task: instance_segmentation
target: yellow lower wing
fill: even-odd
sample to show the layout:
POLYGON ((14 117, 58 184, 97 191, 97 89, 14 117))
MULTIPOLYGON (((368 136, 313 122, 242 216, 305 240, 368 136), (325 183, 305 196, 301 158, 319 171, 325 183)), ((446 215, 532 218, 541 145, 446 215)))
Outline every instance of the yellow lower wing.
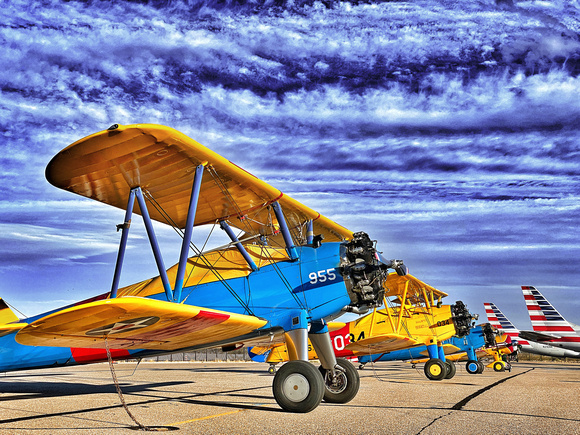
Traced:
POLYGON ((208 345, 241 336, 265 325, 266 321, 256 317, 138 297, 125 297, 93 302, 73 307, 51 314, 32 323, 21 329, 16 336, 16 341, 24 345, 66 347, 105 348, 105 337, 110 348, 172 350, 201 345, 208 345))
POLYGON ((409 348, 419 344, 424 344, 410 337, 397 334, 380 334, 348 344, 345 348, 355 353, 373 354, 409 348))
POLYGON ((0 337, 14 333, 18 331, 24 327, 28 325, 29 324, 23 323, 14 323, 10 324, 0 325, 0 337))

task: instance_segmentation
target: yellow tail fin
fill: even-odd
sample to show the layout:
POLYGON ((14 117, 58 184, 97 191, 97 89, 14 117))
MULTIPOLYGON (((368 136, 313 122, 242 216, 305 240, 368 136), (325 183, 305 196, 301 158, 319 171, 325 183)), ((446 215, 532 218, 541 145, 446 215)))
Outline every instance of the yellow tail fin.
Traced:
POLYGON ((5 301, 1 298, 0 299, 0 325, 14 322, 20 320, 8 306, 5 301))

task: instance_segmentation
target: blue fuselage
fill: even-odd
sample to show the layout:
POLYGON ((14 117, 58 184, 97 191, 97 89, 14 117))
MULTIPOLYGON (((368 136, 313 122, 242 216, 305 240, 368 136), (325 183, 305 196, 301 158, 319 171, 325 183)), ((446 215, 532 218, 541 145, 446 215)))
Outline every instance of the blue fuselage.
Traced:
MULTIPOLYGON (((341 256, 341 243, 323 243, 319 248, 305 247, 298 247, 299 260, 285 261, 267 265, 243 277, 230 279, 225 282, 219 281, 183 288, 184 304, 261 317, 268 322, 262 331, 272 328, 280 328, 287 331, 297 327, 305 327, 304 318, 308 322, 339 314, 342 308, 351 303, 344 279, 340 272, 341 256)), ((94 350, 88 351, 59 347, 38 347, 21 345, 15 341, 16 332, 0 337, 0 371, 6 371, 90 363, 106 360, 105 350, 94 350)), ((113 353, 116 359, 134 358, 163 353, 149 350, 131 350, 113 353)), ((37 316, 20 320, 24 323, 30 323, 49 314, 45 313, 37 316)), ((160 293, 148 297, 166 301, 166 293, 160 293)), ((208 348, 227 343, 212 343, 208 348)), ((256 335, 264 333, 256 330, 256 335)), ((100 298, 105 298, 109 294, 105 294, 100 298)))
MULTIPOLYGON (((409 349, 394 351, 381 354, 367 355, 362 355, 358 357, 359 362, 365 364, 369 362, 386 361, 401 361, 425 358, 428 353, 426 346, 418 346, 409 349)), ((460 349, 469 353, 485 345, 485 340, 482 327, 481 326, 478 326, 471 328, 470 333, 460 338, 454 336, 447 340, 443 341, 443 344, 450 344, 460 349)))

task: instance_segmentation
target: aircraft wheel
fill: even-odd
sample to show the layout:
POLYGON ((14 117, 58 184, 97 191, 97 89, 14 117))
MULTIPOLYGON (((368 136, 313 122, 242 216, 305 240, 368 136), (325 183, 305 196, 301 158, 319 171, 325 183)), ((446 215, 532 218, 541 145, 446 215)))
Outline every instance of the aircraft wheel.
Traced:
POLYGON ((268 369, 268 373, 273 374, 277 371, 276 370, 275 365, 270 365, 268 369))
POLYGON ((471 360, 466 363, 466 371, 470 374, 475 374, 479 373, 480 365, 479 367, 478 361, 471 360))
POLYGON ((273 393, 276 401, 283 410, 291 412, 302 413, 306 413, 315 409, 321 402, 325 392, 325 388, 323 380, 318 370, 313 365, 306 361, 297 360, 286 362, 277 372, 274 378, 273 385, 273 393))
POLYGON ((445 364, 447 369, 447 373, 445 377, 445 379, 450 379, 454 377, 456 373, 456 365, 449 361, 445 361, 445 364))
POLYGON ((500 361, 496 361, 495 363, 494 361, 493 367, 494 371, 499 372, 505 371, 505 367, 503 363, 500 361))
POLYGON ((442 380, 447 374, 447 369, 443 361, 437 358, 433 358, 428 360, 424 367, 424 371, 427 378, 431 380, 442 380))
POLYGON ((359 370, 363 370, 365 366, 365 365, 361 363, 358 368, 359 370))
POLYGON ((477 373, 479 374, 483 373, 484 369, 485 369, 485 365, 480 361, 477 361, 477 364, 479 368, 478 369, 477 373))
POLYGON ((323 378, 325 386, 324 397, 324 401, 330 403, 346 403, 353 399, 358 392, 360 385, 360 379, 358 373, 352 364, 344 358, 337 358, 337 364, 345 371, 339 371, 333 383, 333 381, 329 371, 320 366, 318 366, 323 378))

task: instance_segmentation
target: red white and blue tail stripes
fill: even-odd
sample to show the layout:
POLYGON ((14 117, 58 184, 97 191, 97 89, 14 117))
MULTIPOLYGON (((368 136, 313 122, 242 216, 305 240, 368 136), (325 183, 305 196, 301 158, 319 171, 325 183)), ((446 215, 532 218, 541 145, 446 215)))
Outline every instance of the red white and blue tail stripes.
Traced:
POLYGON ((496 328, 501 329, 510 337, 512 341, 517 341, 521 345, 528 345, 528 342, 518 337, 519 331, 509 320, 494 303, 484 303, 487 318, 489 323, 496 328))
POLYGON ((564 318, 549 302, 538 290, 531 286, 521 286, 526 305, 532 325, 534 331, 539 332, 551 332, 557 334, 574 332, 574 328, 564 318))

